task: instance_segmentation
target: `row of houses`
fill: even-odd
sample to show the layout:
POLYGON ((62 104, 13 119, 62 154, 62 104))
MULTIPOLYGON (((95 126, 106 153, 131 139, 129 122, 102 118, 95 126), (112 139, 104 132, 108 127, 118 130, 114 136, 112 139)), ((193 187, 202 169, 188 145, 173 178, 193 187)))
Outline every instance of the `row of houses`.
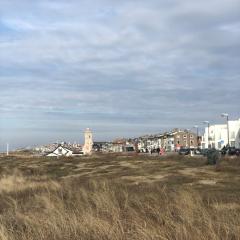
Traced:
POLYGON ((203 136, 200 136, 194 132, 187 130, 173 129, 172 131, 161 134, 149 135, 140 137, 135 140, 138 144, 138 150, 142 152, 150 151, 159 148, 163 148, 167 151, 177 151, 181 148, 200 148, 204 149, 209 148, 214 148, 220 150, 225 146, 240 148, 240 119, 236 120, 230 120, 225 124, 209 124, 204 130, 203 136))
POLYGON ((137 140, 138 146, 138 150, 141 152, 147 152, 152 151, 156 149, 161 148, 165 149, 165 151, 178 151, 181 147, 188 148, 196 148, 200 147, 201 137, 197 136, 197 134, 191 131, 187 130, 173 129, 172 131, 166 132, 162 134, 150 135, 139 137, 137 140))
POLYGON ((135 141, 134 141, 130 139, 117 139, 111 142, 94 142, 93 146, 93 150, 96 152, 111 153, 133 152, 137 150, 137 149, 135 141))
POLYGON ((186 130, 175 129, 171 131, 163 133, 164 134, 147 135, 136 138, 128 139, 117 139, 111 142, 94 142, 93 149, 96 152, 134 152, 132 151, 141 152, 151 152, 158 149, 162 148, 166 151, 176 151, 183 147, 196 148, 200 146, 200 137, 198 137, 196 133, 186 130))

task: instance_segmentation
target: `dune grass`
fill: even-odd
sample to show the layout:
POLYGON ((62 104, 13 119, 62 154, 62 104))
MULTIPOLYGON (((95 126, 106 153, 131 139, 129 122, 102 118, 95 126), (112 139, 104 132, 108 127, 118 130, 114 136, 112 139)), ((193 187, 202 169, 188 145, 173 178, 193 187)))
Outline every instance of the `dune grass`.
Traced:
POLYGON ((40 240, 95 239, 131 239, 135 240, 156 239, 194 239, 199 240, 214 239, 240 239, 240 214, 239 159, 227 159, 222 162, 220 171, 216 171, 214 167, 205 165, 205 159, 195 159, 175 157, 167 158, 132 157, 126 158, 117 156, 111 157, 104 156, 95 158, 63 159, 27 158, 15 159, 10 157, 0 159, 1 172, 0 185, 0 240, 31 240, 36 239, 40 240), (14 166, 15 161, 15 170, 10 169, 9 166, 14 166), (213 178, 216 183, 211 185, 213 178))

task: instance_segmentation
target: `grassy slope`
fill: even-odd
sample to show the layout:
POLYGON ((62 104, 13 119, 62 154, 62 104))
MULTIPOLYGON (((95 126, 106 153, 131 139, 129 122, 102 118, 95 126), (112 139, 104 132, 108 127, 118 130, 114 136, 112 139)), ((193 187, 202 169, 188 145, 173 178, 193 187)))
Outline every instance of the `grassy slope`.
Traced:
POLYGON ((50 239, 170 239, 240 239, 240 159, 226 159, 222 161, 220 169, 216 171, 215 167, 205 165, 206 160, 201 158, 192 159, 177 156, 165 157, 134 156, 129 157, 110 155, 112 156, 99 156, 88 158, 61 158, 57 159, 41 158, 34 158, 30 156, 7 157, 0 157, 0 239, 50 239))

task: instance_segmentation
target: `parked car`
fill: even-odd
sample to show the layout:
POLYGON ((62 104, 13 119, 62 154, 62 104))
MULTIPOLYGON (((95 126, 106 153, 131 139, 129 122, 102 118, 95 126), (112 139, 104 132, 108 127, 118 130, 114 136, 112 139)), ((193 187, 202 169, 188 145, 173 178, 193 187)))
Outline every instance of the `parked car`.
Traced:
POLYGON ((239 156, 240 156, 240 149, 236 149, 236 155, 239 156))
POLYGON ((240 149, 238 149, 234 147, 230 147, 228 151, 228 154, 232 156, 233 155, 237 155, 238 157, 240 153, 240 149))
POLYGON ((196 149, 194 149, 194 154, 197 155, 202 155, 202 150, 198 148, 196 149))
POLYGON ((180 148, 179 153, 178 151, 179 155, 189 155, 191 150, 188 148, 180 148))
POLYGON ((221 154, 224 155, 228 154, 228 155, 232 156, 237 155, 235 156, 240 156, 240 149, 233 147, 223 147, 222 151, 221 149, 221 154))

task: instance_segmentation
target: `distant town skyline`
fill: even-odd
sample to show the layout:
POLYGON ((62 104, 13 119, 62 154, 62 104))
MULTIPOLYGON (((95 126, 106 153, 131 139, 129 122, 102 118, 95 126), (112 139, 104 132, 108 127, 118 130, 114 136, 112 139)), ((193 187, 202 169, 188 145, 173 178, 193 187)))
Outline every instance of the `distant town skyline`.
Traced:
POLYGON ((0 151, 4 148, 8 141, 13 148, 64 140, 81 142, 84 129, 88 127, 92 129, 96 140, 108 140, 119 137, 132 137, 150 133, 155 133, 174 128, 190 128, 197 124, 203 128, 202 121, 207 120, 214 124, 226 122, 219 114, 226 111, 231 119, 239 119, 240 115, 239 101, 240 97, 240 1, 236 0, 170 1, 148 0, 131 1, 87 0, 79 1, 75 0, 63 1, 1 0, 0 6, 0 151))

